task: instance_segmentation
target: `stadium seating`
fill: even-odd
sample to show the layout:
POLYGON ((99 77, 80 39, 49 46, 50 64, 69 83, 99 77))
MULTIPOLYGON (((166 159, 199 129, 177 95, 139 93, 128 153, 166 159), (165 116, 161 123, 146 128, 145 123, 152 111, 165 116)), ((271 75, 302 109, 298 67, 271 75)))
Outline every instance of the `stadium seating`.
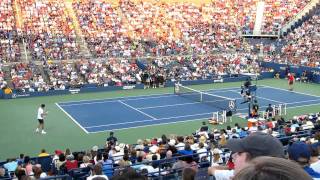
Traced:
MULTIPOLYGON (((56 161, 53 161, 52 156, 31 158, 31 161, 36 164, 41 164, 42 170, 51 174, 47 179, 53 179, 70 177, 74 179, 84 179, 90 175, 90 168, 95 163, 103 163, 103 168, 106 164, 107 160, 103 160, 101 155, 111 160, 121 160, 118 162, 114 161, 112 167, 113 176, 118 176, 118 172, 126 171, 126 166, 120 165, 120 161, 124 161, 124 154, 128 154, 134 156, 130 166, 138 172, 143 173, 142 169, 148 169, 146 176, 152 179, 175 179, 181 177, 182 170, 187 167, 196 168, 197 170, 196 179, 208 179, 207 168, 212 165, 222 165, 227 163, 230 156, 230 150, 223 148, 221 141, 222 136, 227 137, 227 139, 236 138, 235 134, 240 134, 245 128, 240 129, 238 125, 233 129, 228 127, 227 130, 216 130, 208 131, 209 135, 208 139, 202 136, 188 136, 182 137, 183 143, 187 145, 180 147, 178 141, 180 137, 175 137, 165 138, 167 137, 147 139, 143 141, 137 140, 138 144, 126 145, 122 143, 117 143, 116 147, 108 147, 105 149, 97 149, 93 146, 91 153, 81 152, 73 152, 74 157, 82 163, 84 155, 90 157, 91 162, 88 167, 75 169, 65 172, 65 176, 55 174, 59 171, 51 169, 56 167, 56 161), (208 144, 207 151, 201 153, 198 151, 200 143, 208 144), (185 154, 188 150, 183 148, 191 148, 192 154, 185 154), (147 160, 149 155, 154 156, 152 161, 147 160), (158 153, 161 159, 156 159, 158 153), (203 153, 205 158, 200 158, 203 153), (185 150, 176 150, 181 148, 185 150), (138 161, 139 157, 143 159, 138 161)), ((296 116, 287 121, 280 119, 277 121, 273 120, 274 127, 271 132, 268 122, 263 121, 259 122, 259 131, 269 132, 278 137, 285 147, 292 142, 299 141, 306 141, 312 143, 319 139, 319 125, 315 125, 320 118, 320 113, 306 115, 296 116), (311 123, 315 124, 314 128, 305 130, 305 125, 311 123), (287 127, 285 130, 281 127, 287 127)), ((5 162, 1 162, 0 165, 6 167, 5 162)))
POLYGON ((37 0, 18 0, 19 4, 21 8, 21 14, 23 21, 23 25, 21 30, 23 33, 28 45, 27 46, 28 50, 31 51, 32 59, 35 60, 58 60, 71 59, 76 57, 79 52, 79 45, 76 41, 76 36, 72 20, 65 11, 64 1, 51 1, 47 0, 43 1, 37 0))
POLYGON ((0 4, 0 63, 7 62, 17 62, 21 56, 20 52, 20 48, 18 44, 18 36, 16 28, 16 21, 14 13, 13 2, 12 0, 2 0, 0 4))

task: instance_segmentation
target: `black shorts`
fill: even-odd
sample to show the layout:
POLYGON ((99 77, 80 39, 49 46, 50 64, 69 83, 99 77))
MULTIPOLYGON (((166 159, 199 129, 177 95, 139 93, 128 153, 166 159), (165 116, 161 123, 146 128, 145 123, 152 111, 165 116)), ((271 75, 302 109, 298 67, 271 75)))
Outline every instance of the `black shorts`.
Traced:
POLYGON ((293 83, 293 81, 289 81, 289 85, 292 85, 293 83))
POLYGON ((42 119, 38 119, 38 122, 41 124, 45 123, 44 122, 44 120, 42 119))

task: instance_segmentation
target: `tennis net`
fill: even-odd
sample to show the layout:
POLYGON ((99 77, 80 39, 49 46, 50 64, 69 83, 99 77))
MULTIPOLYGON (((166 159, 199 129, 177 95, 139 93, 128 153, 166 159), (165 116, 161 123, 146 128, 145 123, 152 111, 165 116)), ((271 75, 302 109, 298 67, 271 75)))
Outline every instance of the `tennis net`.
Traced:
POLYGON ((236 111, 236 101, 237 100, 226 97, 211 94, 197 90, 184 86, 180 84, 176 84, 174 89, 174 93, 182 97, 189 99, 193 101, 204 103, 208 105, 212 106, 221 110, 228 111, 236 111))

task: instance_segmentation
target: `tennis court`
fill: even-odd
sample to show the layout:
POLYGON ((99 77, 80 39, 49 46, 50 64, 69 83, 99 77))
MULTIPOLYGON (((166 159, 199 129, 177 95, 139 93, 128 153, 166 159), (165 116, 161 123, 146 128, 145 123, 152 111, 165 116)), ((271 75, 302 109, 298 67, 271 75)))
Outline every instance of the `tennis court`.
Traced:
MULTIPOLYGON (((111 130, 115 130, 138 127, 150 126, 160 124, 166 124, 180 122, 193 121, 199 119, 203 119, 212 117, 212 113, 220 110, 218 107, 209 103, 203 103, 191 98, 187 98, 173 93, 171 94, 152 95, 144 96, 139 96, 119 98, 80 101, 56 103, 59 108, 86 133, 93 133, 111 130)), ((289 91, 272 87, 264 86, 259 86, 257 92, 257 97, 261 109, 265 109, 268 104, 287 104, 288 108, 316 105, 320 104, 320 96, 316 96, 303 93, 289 91)), ((204 92, 207 94, 211 94, 231 99, 236 99, 237 113, 246 113, 248 110, 248 104, 240 104, 243 100, 240 94, 240 87, 233 87, 229 88, 211 90, 204 92)))

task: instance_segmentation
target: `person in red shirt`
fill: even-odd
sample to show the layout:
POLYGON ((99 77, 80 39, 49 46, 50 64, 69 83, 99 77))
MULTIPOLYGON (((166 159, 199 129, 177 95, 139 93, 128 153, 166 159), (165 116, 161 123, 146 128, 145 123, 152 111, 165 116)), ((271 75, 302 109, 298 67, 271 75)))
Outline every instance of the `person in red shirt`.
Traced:
POLYGON ((76 160, 74 160, 74 156, 71 154, 66 157, 67 160, 65 166, 68 171, 72 169, 74 169, 78 168, 78 161, 76 160))
POLYGON ((292 91, 293 91, 293 87, 294 81, 295 79, 293 74, 291 73, 289 73, 288 76, 288 80, 289 90, 292 91))

